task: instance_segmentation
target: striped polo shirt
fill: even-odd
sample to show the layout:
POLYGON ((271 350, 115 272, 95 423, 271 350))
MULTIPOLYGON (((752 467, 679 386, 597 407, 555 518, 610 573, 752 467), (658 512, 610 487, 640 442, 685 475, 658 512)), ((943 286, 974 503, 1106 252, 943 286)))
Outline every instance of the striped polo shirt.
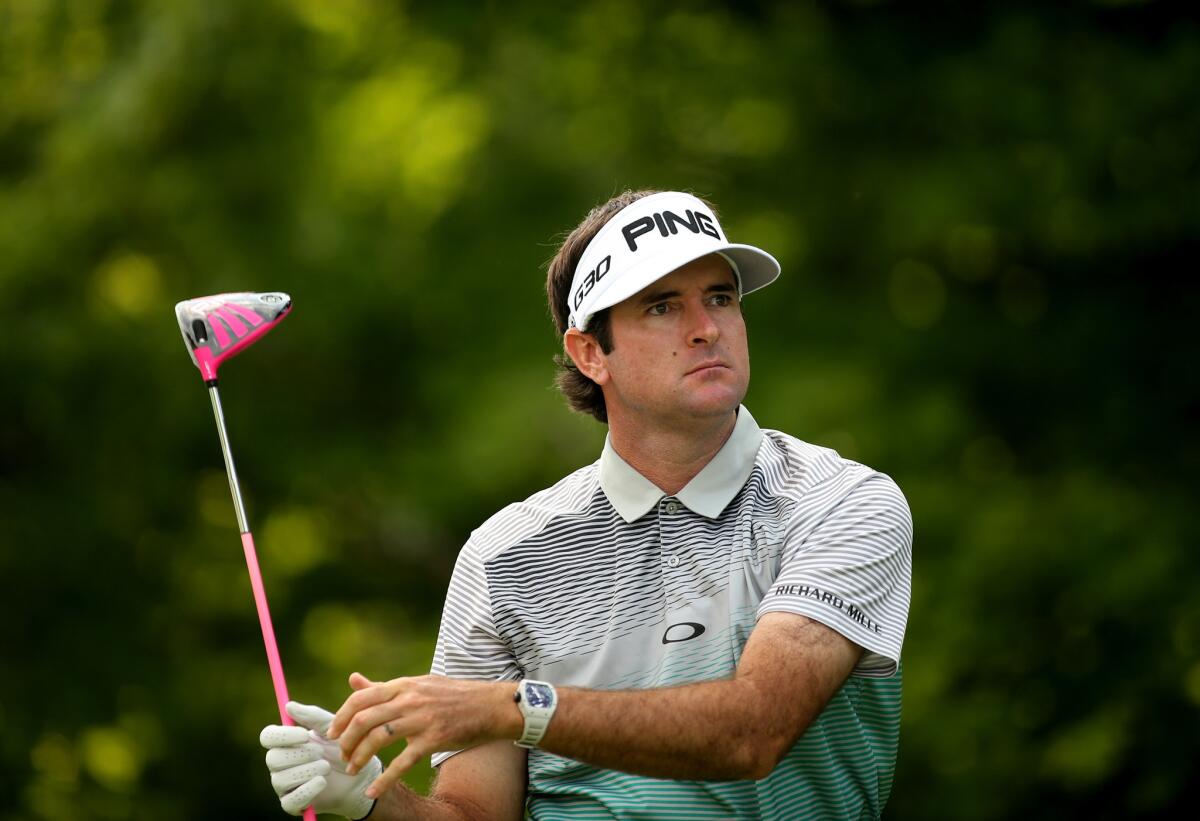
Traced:
MULTIPOLYGON (((620 458, 607 441, 600 459, 520 503, 510 504, 474 531, 459 555, 448 592, 432 669, 440 675, 487 680, 536 679, 594 689, 645 689, 731 677, 758 618, 768 612, 793 612, 821 622, 865 648, 852 675, 770 775, 758 781, 719 782, 666 780, 601 769, 537 749, 529 751, 527 814, 534 819, 851 819, 879 817, 890 792, 898 743, 901 673, 899 665, 910 595, 912 524, 906 500, 890 477, 780 432, 761 429, 743 406, 732 434, 717 455, 677 494, 669 497, 620 458)), ((435 767, 454 752, 435 754, 435 767)))

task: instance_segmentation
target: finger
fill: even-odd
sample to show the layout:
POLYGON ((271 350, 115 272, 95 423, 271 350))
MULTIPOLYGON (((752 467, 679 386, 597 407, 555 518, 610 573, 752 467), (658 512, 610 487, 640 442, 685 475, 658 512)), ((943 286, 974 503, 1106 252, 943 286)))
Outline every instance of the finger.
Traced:
POLYGON ((309 740, 309 731, 302 727, 274 725, 267 725, 260 733, 260 743, 265 749, 302 744, 309 740))
POLYGON ((366 791, 367 796, 371 798, 377 798, 393 788, 402 777, 424 754, 418 746, 410 744, 394 759, 378 778, 373 781, 366 791))
POLYGON ((325 759, 320 747, 314 743, 308 743, 303 745, 271 748, 266 754, 266 764, 269 770, 273 772, 319 760, 325 759))
POLYGON ((289 701, 286 705, 286 710, 289 716, 301 726, 323 734, 326 732, 334 716, 328 711, 318 706, 305 704, 289 701))
POLYGON ((354 775, 365 766, 379 750, 386 746, 403 740, 405 736, 397 729, 397 721, 393 720, 389 722, 382 722, 373 728, 362 737, 348 753, 344 753, 343 757, 347 762, 347 772, 354 775))
POLYGON ((327 782, 323 776, 317 776, 280 799, 281 807, 291 815, 300 815, 306 807, 313 803, 314 799, 324 790, 327 782))
POLYGON ((345 728, 337 742, 345 760, 350 761, 357 754, 359 746, 372 737, 376 743, 371 753, 410 734, 414 728, 412 718, 401 713, 401 709, 397 702, 397 696, 387 702, 366 708, 356 714, 345 728))
POLYGON ((276 793, 280 796, 318 776, 326 776, 330 772, 331 766, 328 761, 320 760, 272 773, 271 780, 276 793))
POLYGON ((361 690, 374 685, 377 682, 374 682, 365 676, 357 672, 353 672, 349 678, 349 683, 352 689, 356 690, 361 690))
POLYGON ((354 715, 362 710, 386 701, 390 698, 394 688, 386 684, 378 684, 355 692, 345 701, 332 720, 326 732, 326 736, 332 740, 338 738, 354 715))

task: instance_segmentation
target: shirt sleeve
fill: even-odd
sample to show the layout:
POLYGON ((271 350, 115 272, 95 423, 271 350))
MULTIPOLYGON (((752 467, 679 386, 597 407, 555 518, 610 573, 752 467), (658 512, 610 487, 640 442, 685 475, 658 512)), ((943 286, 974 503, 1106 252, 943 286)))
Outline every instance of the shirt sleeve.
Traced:
POLYGON ((758 608, 758 618, 769 612, 791 612, 816 620, 865 648, 853 675, 883 678, 894 674, 898 666, 911 595, 912 519, 906 499, 890 477, 873 472, 840 497, 817 523, 790 530, 784 540, 779 573, 758 608))
MULTIPOLYGON (((521 677, 521 671, 508 644, 498 633, 493 622, 491 604, 485 569, 474 544, 468 541, 458 557, 447 594, 431 670, 434 675, 479 680, 515 680, 521 677)), ((430 759, 435 768, 460 750, 435 753, 430 759)))

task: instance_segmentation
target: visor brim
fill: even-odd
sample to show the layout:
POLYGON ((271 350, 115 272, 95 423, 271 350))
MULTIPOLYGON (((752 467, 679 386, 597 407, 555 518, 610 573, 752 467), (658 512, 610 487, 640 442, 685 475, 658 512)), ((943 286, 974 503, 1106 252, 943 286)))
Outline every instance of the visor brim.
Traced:
POLYGON ((721 254, 733 263, 742 296, 765 287, 778 278, 781 272, 781 265, 771 254, 757 247, 743 244, 726 244, 715 247, 708 247, 693 253, 671 255, 665 254, 650 258, 628 271, 596 300, 587 316, 580 318, 580 329, 585 331, 595 313, 614 306, 635 295, 650 285, 691 262, 712 254, 721 254))

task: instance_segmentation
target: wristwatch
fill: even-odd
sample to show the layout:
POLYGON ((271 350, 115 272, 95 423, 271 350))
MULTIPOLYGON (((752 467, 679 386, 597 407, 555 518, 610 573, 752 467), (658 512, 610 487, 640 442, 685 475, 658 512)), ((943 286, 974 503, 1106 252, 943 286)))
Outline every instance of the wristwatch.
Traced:
POLYGON ((527 748, 535 748, 544 735, 557 706, 557 694, 553 686, 546 682, 525 679, 519 682, 514 698, 524 718, 524 729, 522 737, 513 743, 520 747, 527 748))

